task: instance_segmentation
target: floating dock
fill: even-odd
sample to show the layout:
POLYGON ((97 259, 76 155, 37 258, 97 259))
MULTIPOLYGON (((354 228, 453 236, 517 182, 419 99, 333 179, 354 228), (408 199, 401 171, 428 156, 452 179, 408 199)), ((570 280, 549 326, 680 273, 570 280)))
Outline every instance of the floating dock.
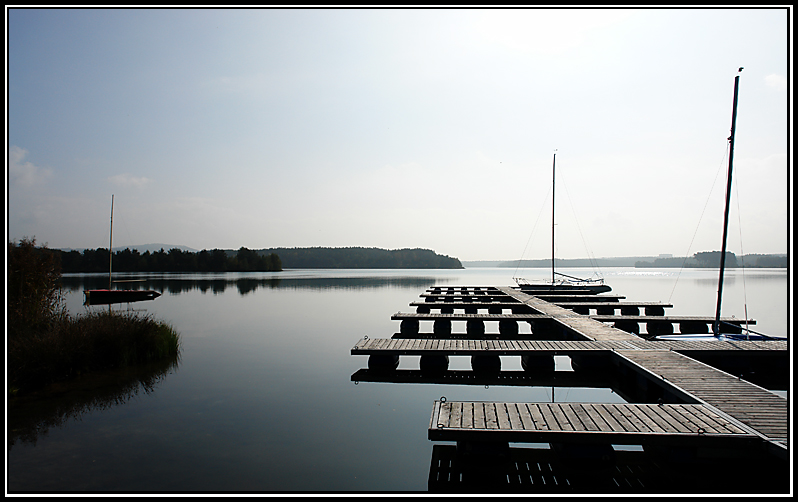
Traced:
MULTIPOLYGON (((788 478, 789 407, 786 399, 764 388, 765 384, 785 385, 789 377, 788 341, 670 341, 653 339, 657 334, 709 333, 714 317, 668 316, 663 311, 673 305, 651 302, 625 302, 623 296, 582 292, 528 294, 512 287, 433 287, 421 296, 424 301, 411 303, 417 312, 393 314, 392 319, 400 321, 400 332, 383 339, 363 338, 351 350, 351 354, 369 356, 368 367, 352 375, 354 381, 377 381, 511 385, 609 385, 628 403, 523 403, 447 401, 445 396, 433 403, 427 439, 457 442, 455 451, 436 444, 429 489, 444 491, 478 487, 494 490, 524 487, 532 494, 542 487, 511 482, 515 474, 488 476, 485 469, 469 470, 468 465, 489 459, 492 465, 503 465, 522 454, 509 443, 548 443, 547 461, 559 462, 562 491, 591 491, 591 483, 610 491, 622 485, 616 478, 613 484, 573 473, 573 460, 591 463, 600 471, 616 456, 612 444, 639 447, 665 471, 680 462, 704 466, 720 459, 744 458, 788 478), (448 370, 448 356, 470 356, 472 372, 448 370), (501 371, 500 356, 519 356, 524 371, 501 371), (401 356, 420 356, 420 370, 396 370, 401 356), (575 372, 554 371, 554 356, 568 356, 575 372), (447 454, 449 466, 461 464, 460 474, 440 467, 447 454), (466 321, 465 332, 453 329, 453 323, 466 321), (518 327, 525 322, 531 327, 527 333, 518 327), (432 330, 422 330, 422 324, 432 324, 432 330)), ((636 489, 643 494, 653 486, 668 487, 649 478, 636 489)), ((754 319, 724 318, 740 327, 755 325, 754 319)), ((711 486, 745 489, 731 480, 711 486)), ((686 489, 684 483, 673 483, 671 489, 686 489)), ((545 492, 556 491, 550 481, 545 492)))

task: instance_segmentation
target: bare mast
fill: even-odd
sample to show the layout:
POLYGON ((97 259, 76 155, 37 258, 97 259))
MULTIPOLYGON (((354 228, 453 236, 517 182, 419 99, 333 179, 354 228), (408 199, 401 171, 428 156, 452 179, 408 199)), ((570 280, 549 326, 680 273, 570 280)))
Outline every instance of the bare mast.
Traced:
MULTIPOLYGON (((713 332, 716 337, 720 334, 720 323, 722 296, 726 251, 728 221, 732 183, 732 176, 733 156, 737 109, 739 79, 739 75, 735 76, 731 133, 729 139, 729 156, 725 205, 724 218, 724 223, 720 261, 720 266, 718 288, 716 312, 715 321, 713 325, 713 332)), ((737 72, 742 71, 742 66, 737 72)))

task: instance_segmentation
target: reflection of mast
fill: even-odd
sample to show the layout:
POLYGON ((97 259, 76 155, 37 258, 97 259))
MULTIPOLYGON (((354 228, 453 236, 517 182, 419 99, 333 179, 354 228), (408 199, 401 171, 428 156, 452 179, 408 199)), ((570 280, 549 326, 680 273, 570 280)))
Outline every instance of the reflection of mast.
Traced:
POLYGON ((112 288, 112 257, 113 253, 112 248, 113 226, 113 205, 114 195, 112 194, 111 214, 110 219, 110 227, 109 250, 109 282, 108 289, 111 290, 112 288))

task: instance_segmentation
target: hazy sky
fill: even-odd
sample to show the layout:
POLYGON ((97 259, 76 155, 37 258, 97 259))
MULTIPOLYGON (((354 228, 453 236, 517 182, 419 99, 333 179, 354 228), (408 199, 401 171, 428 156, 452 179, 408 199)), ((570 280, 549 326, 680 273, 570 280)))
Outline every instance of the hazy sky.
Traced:
POLYGON ((557 149, 557 256, 563 258, 685 254, 720 249, 734 78, 741 65, 729 251, 751 253, 785 253, 791 242, 788 111, 792 12, 786 9, 500 10, 31 10, 7 8, 7 239, 33 237, 52 248, 108 247, 110 202, 114 193, 114 247, 158 242, 198 248, 336 247, 425 248, 463 260, 541 258, 551 255, 551 157, 557 149))

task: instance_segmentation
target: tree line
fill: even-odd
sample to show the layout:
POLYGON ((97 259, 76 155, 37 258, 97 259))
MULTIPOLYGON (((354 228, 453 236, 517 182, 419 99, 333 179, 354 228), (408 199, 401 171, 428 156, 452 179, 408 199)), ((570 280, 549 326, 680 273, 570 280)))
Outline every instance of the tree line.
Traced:
MULTIPOLYGON (((635 262, 635 268, 678 268, 682 267, 689 268, 719 268, 721 255, 720 251, 697 252, 691 257, 677 257, 657 258, 653 262, 641 261, 635 262)), ((726 251, 725 267, 730 268, 746 267, 751 268, 786 268, 788 264, 788 256, 752 254, 744 255, 740 259, 732 252, 726 251)))
POLYGON ((459 259, 438 254, 431 250, 423 249, 407 249, 389 250, 377 248, 349 247, 343 248, 311 247, 313 248, 279 248, 258 250, 261 254, 278 253, 285 268, 340 268, 391 269, 460 269, 464 268, 459 259))
MULTIPOLYGON (((265 254, 242 247, 236 251, 216 249, 196 252, 184 251, 178 248, 172 248, 168 252, 163 249, 152 253, 128 249, 113 252, 112 268, 114 272, 243 272, 282 271, 282 264, 279 256, 273 253, 265 254)), ((80 273, 107 272, 109 268, 109 251, 106 247, 81 251, 57 251, 60 257, 62 271, 66 273, 80 273)))

